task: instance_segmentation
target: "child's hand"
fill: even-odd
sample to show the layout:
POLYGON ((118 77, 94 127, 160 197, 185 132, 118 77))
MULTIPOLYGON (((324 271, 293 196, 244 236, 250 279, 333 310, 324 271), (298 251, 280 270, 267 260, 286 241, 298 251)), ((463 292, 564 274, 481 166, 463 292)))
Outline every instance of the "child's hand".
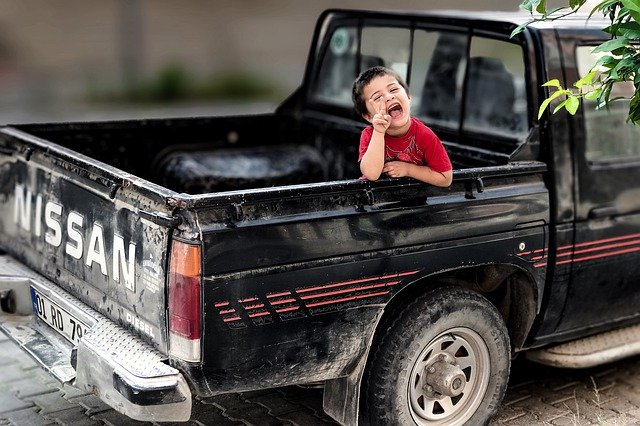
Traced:
POLYGON ((381 102, 376 103, 376 101, 372 99, 368 101, 371 102, 376 113, 373 117, 371 121, 375 131, 380 133, 385 134, 391 123, 391 116, 387 114, 386 105, 381 102))
POLYGON ((413 164, 401 161, 392 161, 385 163, 382 172, 386 173, 389 177, 393 178, 397 178, 409 176, 409 171, 412 165, 413 164))

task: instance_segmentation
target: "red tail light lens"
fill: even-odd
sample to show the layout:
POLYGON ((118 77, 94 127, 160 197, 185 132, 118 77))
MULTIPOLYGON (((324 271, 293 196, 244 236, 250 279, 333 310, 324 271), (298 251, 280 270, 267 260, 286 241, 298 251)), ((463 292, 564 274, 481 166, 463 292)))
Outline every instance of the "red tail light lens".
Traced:
POLYGON ((188 361, 200 361, 200 349, 202 306, 201 299, 201 247, 197 245, 174 241, 172 244, 169 271, 168 294, 168 311, 170 342, 170 350, 171 354, 188 361))

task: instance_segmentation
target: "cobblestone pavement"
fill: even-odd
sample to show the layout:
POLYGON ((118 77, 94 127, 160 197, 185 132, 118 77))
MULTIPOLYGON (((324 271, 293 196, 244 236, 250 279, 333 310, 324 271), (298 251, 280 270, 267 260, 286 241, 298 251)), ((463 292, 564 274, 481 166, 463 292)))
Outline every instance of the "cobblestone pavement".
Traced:
MULTIPOLYGON (((605 366, 586 370, 567 370, 553 369, 519 360, 514 363, 513 373, 505 400, 491 426, 561 425, 640 425, 640 356, 605 366)), ((133 421, 116 412, 93 395, 81 392, 71 387, 62 387, 42 370, 26 355, 19 351, 16 345, 0 331, 0 425, 27 425, 31 426, 60 424, 79 425, 151 425, 151 423, 133 421)), ((335 424, 322 411, 322 399, 320 389, 284 388, 219 396, 196 401, 191 422, 179 425, 290 425, 311 426, 335 424)))

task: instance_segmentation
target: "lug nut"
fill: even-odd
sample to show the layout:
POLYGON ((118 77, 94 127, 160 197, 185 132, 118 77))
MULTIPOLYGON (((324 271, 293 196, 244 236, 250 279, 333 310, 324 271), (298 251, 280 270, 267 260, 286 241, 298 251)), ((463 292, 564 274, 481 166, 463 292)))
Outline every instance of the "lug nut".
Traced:
POLYGON ((453 382, 452 384, 452 388, 455 390, 457 390, 462 386, 462 382, 460 378, 456 378, 453 382))

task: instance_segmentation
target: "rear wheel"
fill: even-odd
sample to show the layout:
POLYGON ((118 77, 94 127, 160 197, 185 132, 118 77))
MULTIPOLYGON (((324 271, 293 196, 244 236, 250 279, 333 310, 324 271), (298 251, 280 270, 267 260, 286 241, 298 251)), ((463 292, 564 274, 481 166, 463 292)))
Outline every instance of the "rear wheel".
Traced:
POLYGON ((363 418, 368 424, 440 425, 484 424, 495 414, 504 395, 509 374, 510 354, 508 335, 503 321, 495 307, 483 297, 466 289, 455 287, 441 287, 422 295, 404 308, 390 315, 392 323, 388 324, 384 335, 378 340, 377 348, 372 348, 372 358, 368 366, 363 385, 363 418))

